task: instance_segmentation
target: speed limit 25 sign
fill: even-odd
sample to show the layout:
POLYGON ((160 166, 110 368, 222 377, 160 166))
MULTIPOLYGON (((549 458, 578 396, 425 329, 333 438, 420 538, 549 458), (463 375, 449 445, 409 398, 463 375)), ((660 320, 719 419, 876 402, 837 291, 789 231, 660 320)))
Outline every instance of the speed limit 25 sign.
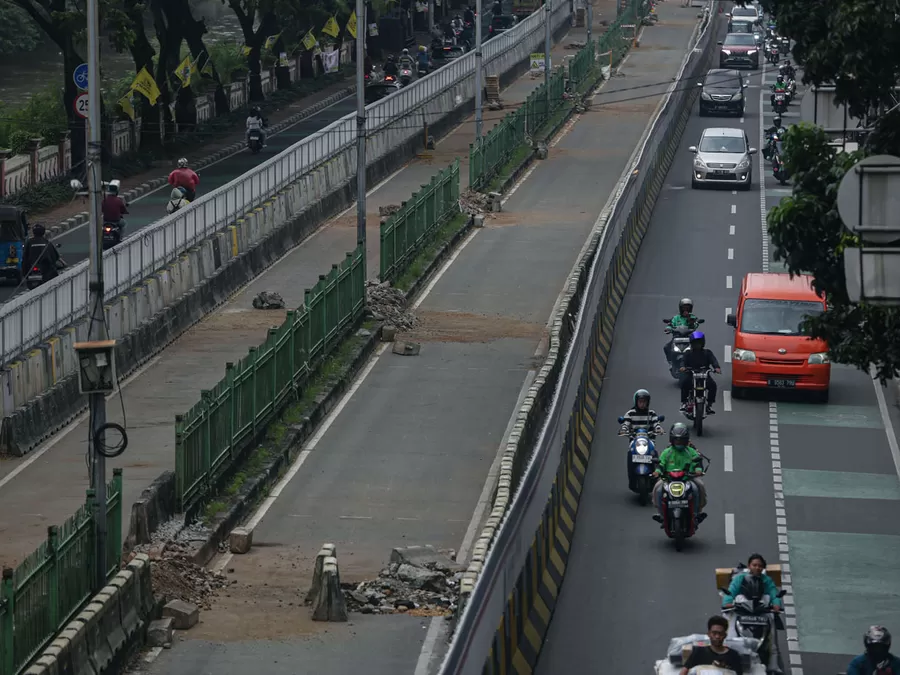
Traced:
POLYGON ((77 115, 85 119, 88 118, 88 93, 81 93, 74 99, 74 109, 77 115))

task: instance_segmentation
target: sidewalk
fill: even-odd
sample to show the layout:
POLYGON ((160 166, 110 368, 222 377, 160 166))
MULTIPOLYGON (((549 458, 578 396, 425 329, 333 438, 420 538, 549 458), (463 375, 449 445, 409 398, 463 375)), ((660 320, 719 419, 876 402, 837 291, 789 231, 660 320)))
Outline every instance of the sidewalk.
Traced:
MULTIPOLYGON (((316 439, 305 447, 304 462, 255 529, 252 552, 226 561, 232 583, 197 627, 143 670, 172 675, 207 672, 235 675, 250 672, 262 657, 270 675, 296 674, 298 664, 321 675, 364 671, 372 675, 417 672, 424 639, 435 651, 432 665, 440 660, 442 618, 353 615, 349 624, 312 624, 302 601, 316 550, 326 541, 337 545, 343 583, 376 577, 394 546, 425 544, 458 550, 458 559, 465 560, 480 522, 480 508, 491 493, 489 475, 513 412, 540 364, 546 321, 578 254, 653 113, 662 92, 672 83, 696 21, 696 11, 669 4, 660 7, 661 22, 645 31, 641 47, 596 98, 594 108, 570 123, 551 145, 549 158, 535 166, 506 202, 503 212, 470 235, 415 308, 421 324, 409 338, 422 344, 420 356, 400 358, 382 348, 316 439)), ((288 256, 269 276, 270 287, 301 288, 314 273, 317 262, 353 246, 352 220, 344 217, 288 256)), ((404 198, 446 161, 435 158, 431 164, 416 161, 371 196, 369 211, 404 198)), ((454 149, 466 149, 472 133, 469 121, 437 148, 448 160, 454 149)), ((503 95, 506 102, 521 98, 536 82, 525 76, 503 95)), ((374 270, 377 240, 370 234, 369 267, 374 270)), ((574 30, 560 44, 583 38, 583 30, 574 30)))

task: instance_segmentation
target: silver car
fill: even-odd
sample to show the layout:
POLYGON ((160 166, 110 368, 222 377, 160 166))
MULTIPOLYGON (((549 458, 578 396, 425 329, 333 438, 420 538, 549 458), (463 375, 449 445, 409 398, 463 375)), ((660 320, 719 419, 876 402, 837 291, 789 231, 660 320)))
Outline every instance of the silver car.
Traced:
POLYGON ((744 130, 735 128, 708 128, 703 131, 698 146, 690 146, 689 151, 695 155, 692 168, 692 188, 696 189, 708 185, 738 185, 740 189, 749 190, 752 182, 752 156, 757 153, 757 148, 751 148, 744 130))

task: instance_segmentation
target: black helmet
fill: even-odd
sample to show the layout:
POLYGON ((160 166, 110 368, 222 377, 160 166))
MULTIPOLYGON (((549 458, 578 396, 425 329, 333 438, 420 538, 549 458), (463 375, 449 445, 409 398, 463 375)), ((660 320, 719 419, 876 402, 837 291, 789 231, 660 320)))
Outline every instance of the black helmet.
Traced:
POLYGON ((38 237, 43 237, 46 233, 45 227, 41 224, 35 224, 32 229, 33 233, 33 236, 38 237))
POLYGON ((782 118, 780 115, 776 115, 773 120, 773 123, 776 128, 781 128, 782 126, 782 118))
POLYGON ((678 422, 671 427, 669 439, 671 445, 681 448, 686 447, 690 441, 690 432, 688 428, 685 424, 678 422))
POLYGON ((259 106, 253 106, 251 110, 252 113, 258 115, 261 113, 259 106))
POLYGON ((690 313, 693 309, 693 301, 689 298, 685 297, 680 300, 678 305, 679 313, 683 312, 685 309, 690 313))
POLYGON ((645 389, 639 389, 634 393, 633 400, 633 407, 637 409, 637 404, 639 399, 643 398, 647 400, 647 405, 649 410, 651 397, 650 393, 645 389))
POLYGON ((891 636, 888 630, 884 626, 874 625, 869 627, 864 636, 864 643, 867 656, 880 667, 887 664, 891 643, 891 636))
POLYGON ((690 344, 692 348, 695 347, 699 349, 705 349, 705 336, 703 332, 699 331, 694 331, 690 336, 690 344))

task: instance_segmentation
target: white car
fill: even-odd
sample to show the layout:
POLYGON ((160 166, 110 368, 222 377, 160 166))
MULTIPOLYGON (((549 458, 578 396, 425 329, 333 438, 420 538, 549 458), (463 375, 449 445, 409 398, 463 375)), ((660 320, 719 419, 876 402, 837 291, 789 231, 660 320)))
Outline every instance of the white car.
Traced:
POLYGON ((750 146, 746 133, 742 129, 732 128, 707 128, 702 133, 698 146, 690 146, 689 151, 695 155, 692 165, 692 188, 696 189, 709 185, 736 185, 743 190, 749 190, 752 182, 752 157, 758 150, 750 146))
POLYGON ((750 20, 755 23, 760 21, 762 17, 759 10, 756 6, 749 5, 743 7, 737 6, 733 7, 731 12, 725 15, 730 18, 750 20))

